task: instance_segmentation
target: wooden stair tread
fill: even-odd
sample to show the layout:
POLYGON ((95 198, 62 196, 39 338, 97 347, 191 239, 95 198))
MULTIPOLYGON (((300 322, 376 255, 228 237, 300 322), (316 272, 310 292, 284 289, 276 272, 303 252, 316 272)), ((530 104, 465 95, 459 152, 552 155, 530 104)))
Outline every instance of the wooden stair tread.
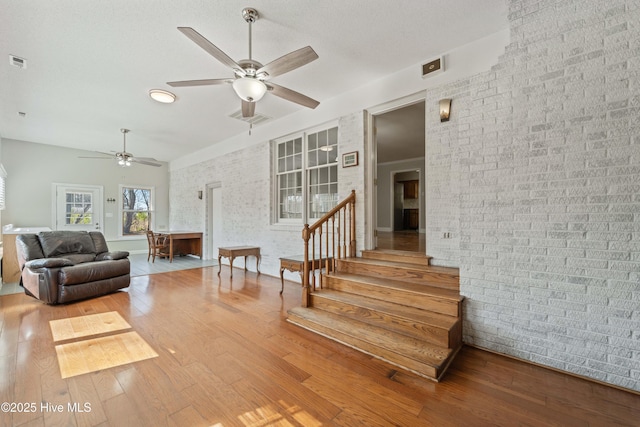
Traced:
POLYGON ((430 286, 427 284, 415 283, 403 280, 372 276, 361 275, 349 273, 334 273, 327 277, 359 282, 375 286, 391 288, 399 290, 437 297, 457 301, 461 301, 464 299, 457 290, 449 289, 436 286, 430 286))
POLYGON ((432 257, 420 252, 403 250, 391 249, 377 249, 373 250, 363 250, 362 253, 386 253, 391 254, 404 255, 410 257, 422 257, 426 258, 431 259, 432 257))
POLYGON ((401 263, 376 259, 358 258, 346 258, 339 261, 362 265, 379 265, 401 269, 415 269, 447 275, 459 277, 459 269, 450 267, 432 266, 431 265, 427 266, 413 263, 401 263))
POLYGON ((347 303, 351 305, 364 308, 398 317, 423 323, 436 327, 446 329, 452 328, 459 319, 456 317, 429 311, 418 308, 380 300, 359 295, 327 289, 323 289, 313 292, 313 295, 323 298, 327 298, 347 303))
POLYGON ((416 264, 429 266, 432 257, 420 252, 388 249, 377 249, 373 250, 366 250, 362 251, 362 258, 371 259, 375 259, 393 261, 416 264))
POLYGON ((449 349, 422 341, 417 339, 397 334, 382 328, 320 310, 308 308, 297 307, 289 310, 288 321, 376 357, 426 377, 437 380, 459 348, 449 349))

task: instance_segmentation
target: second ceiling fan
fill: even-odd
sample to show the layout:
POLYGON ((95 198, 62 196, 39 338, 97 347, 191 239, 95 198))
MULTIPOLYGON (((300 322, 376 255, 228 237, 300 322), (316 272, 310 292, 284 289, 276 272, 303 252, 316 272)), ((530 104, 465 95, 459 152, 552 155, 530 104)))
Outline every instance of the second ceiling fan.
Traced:
POLYGON ((249 25, 249 58, 236 62, 208 40, 192 28, 188 27, 177 27, 181 32, 212 56, 233 70, 235 77, 231 78, 195 80, 168 82, 167 84, 173 87, 182 87, 227 84, 232 84, 236 93, 241 99, 241 106, 242 116, 246 118, 254 117, 255 105, 264 95, 268 91, 276 96, 312 109, 318 106, 319 102, 300 93, 268 81, 271 78, 293 70, 313 61, 319 57, 310 46, 305 47, 289 53, 265 65, 252 59, 252 41, 251 26, 258 18, 258 12, 252 8, 244 8, 241 15, 249 25))

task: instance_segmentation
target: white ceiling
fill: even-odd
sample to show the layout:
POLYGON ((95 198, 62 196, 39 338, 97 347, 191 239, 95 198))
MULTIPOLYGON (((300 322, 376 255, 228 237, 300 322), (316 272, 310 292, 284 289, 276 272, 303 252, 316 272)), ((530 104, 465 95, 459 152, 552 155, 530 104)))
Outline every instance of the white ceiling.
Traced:
MULTIPOLYGON (((228 117, 239 109, 241 103, 229 85, 186 88, 169 88, 167 81, 232 77, 232 72, 178 31, 177 26, 191 26, 236 61, 248 57, 248 26, 240 15, 243 7, 254 6, 261 16, 253 26, 253 57, 264 64, 294 50, 309 45, 318 53, 319 59, 296 70, 273 78, 273 82, 302 93, 322 102, 361 85, 438 56, 444 52, 504 29, 507 24, 507 0, 324 0, 320 1, 264 0, 240 3, 236 0, 157 0, 153 1, 99 0, 0 0, 0 137, 98 151, 119 151, 123 142, 119 128, 130 128, 127 149, 137 155, 169 161, 247 131, 248 124, 228 117), (147 95, 151 88, 169 89, 179 97, 173 105, 155 103, 147 95), (19 69, 9 64, 9 54, 27 59, 27 69, 19 69)), ((305 108, 268 94, 257 105, 256 112, 277 119, 305 108)))

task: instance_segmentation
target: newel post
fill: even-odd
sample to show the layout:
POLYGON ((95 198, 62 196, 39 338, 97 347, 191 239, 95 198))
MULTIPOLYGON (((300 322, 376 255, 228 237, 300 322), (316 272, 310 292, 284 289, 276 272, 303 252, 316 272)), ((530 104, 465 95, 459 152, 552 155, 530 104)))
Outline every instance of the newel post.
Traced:
POLYGON ((356 257, 356 211, 355 207, 356 199, 356 194, 355 190, 352 190, 352 199, 350 203, 350 253, 349 257, 356 257))
POLYGON ((310 237, 309 224, 305 224, 302 232, 302 236, 304 243, 304 262, 303 269, 302 286, 303 290, 302 295, 302 307, 308 307, 309 303, 310 292, 309 273, 309 241, 310 237))

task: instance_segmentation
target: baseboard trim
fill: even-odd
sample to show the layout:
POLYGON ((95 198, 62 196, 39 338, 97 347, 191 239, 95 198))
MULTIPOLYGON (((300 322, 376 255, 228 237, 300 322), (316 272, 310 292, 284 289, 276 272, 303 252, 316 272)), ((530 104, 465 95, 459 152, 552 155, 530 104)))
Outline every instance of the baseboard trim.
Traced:
POLYGON ((545 365, 510 355, 469 343, 462 343, 465 345, 471 347, 494 354, 512 359, 518 361, 549 370, 568 375, 573 377, 604 386, 610 387, 622 391, 631 393, 636 395, 640 395, 640 391, 638 391, 602 381, 592 378, 580 375, 567 371, 545 365))

